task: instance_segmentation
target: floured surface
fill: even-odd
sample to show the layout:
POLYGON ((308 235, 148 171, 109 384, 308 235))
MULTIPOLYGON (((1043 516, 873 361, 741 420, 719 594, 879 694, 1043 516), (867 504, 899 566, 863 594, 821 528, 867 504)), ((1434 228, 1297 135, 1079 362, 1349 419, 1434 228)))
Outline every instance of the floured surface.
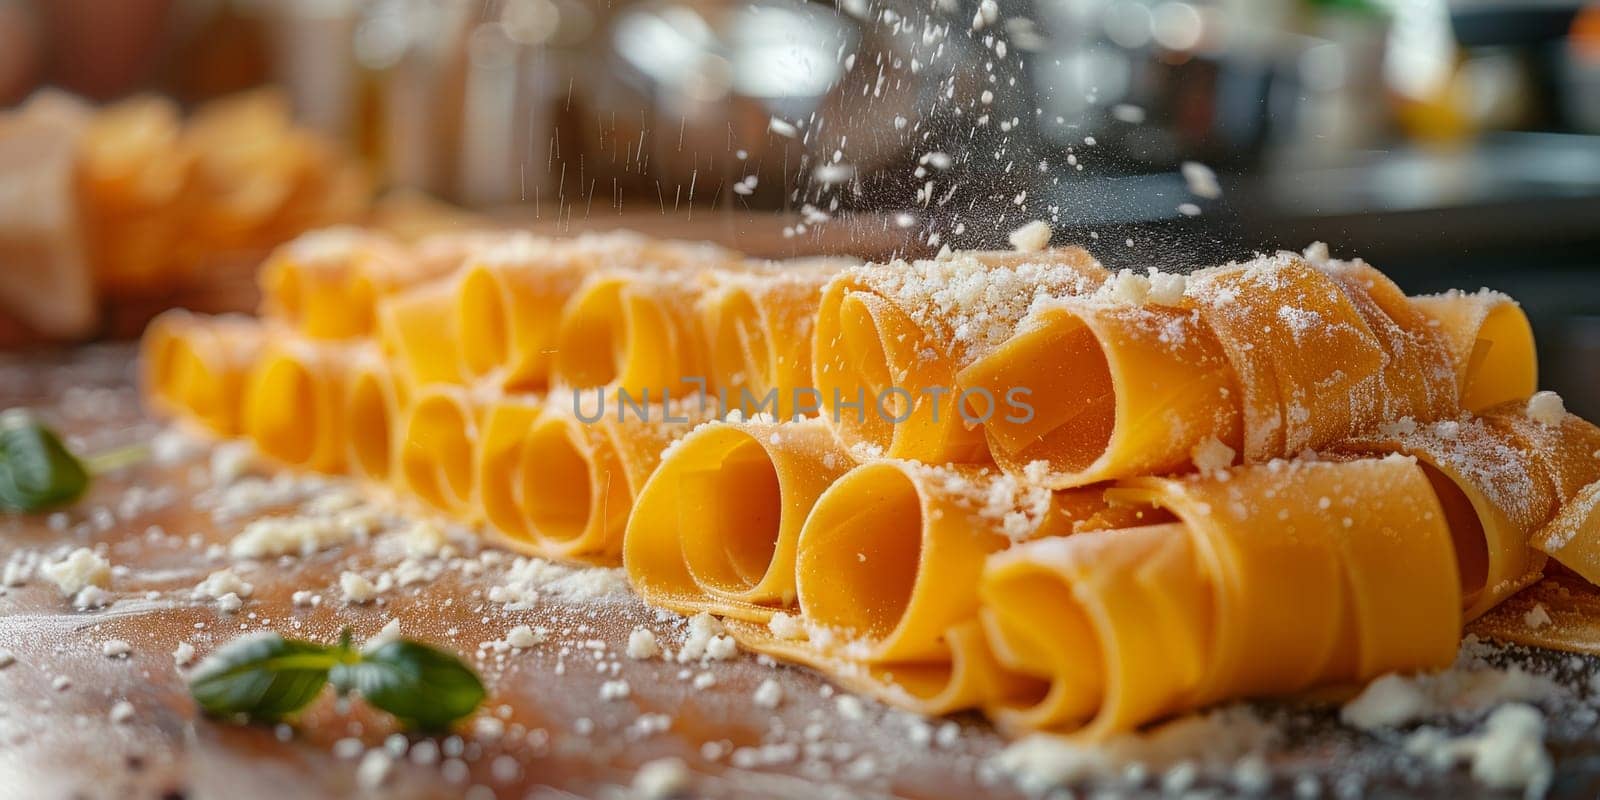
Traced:
MULTIPOLYGON (((718 797, 1011 796, 1018 792, 996 769, 1003 740, 977 719, 926 720, 839 694, 806 670, 764 664, 748 654, 686 662, 630 657, 631 632, 644 627, 676 657, 690 631, 685 619, 649 609, 620 587, 616 575, 523 561, 447 530, 433 531, 355 501, 339 483, 251 474, 237 451, 201 447, 188 453, 137 412, 127 348, 94 348, 52 359, 0 360, 0 407, 36 405, 86 453, 137 440, 157 441, 162 460, 101 481, 83 502, 59 516, 0 517, 0 561, 17 582, 0 595, 0 664, 0 719, 0 787, 29 787, 28 796, 182 796, 236 798, 341 795, 366 787, 385 797, 502 797, 627 796, 641 766, 666 756, 683 759, 693 795, 718 797), (323 695, 292 728, 236 727, 196 717, 173 653, 200 658, 241 633, 264 629, 331 642, 346 624, 363 640, 397 618, 402 633, 464 654, 491 688, 485 708, 448 738, 399 737, 386 717, 323 695), (107 608, 79 613, 39 568, 80 547, 97 548, 112 565, 107 608), (229 544, 253 519, 294 514, 337 515, 368 534, 285 533, 261 560, 239 557, 259 550, 229 544)), ((1339 723, 1338 705, 1263 704, 1196 721, 1156 743, 1123 747, 1135 760, 1085 778, 1134 793, 1258 790, 1287 796, 1316 787, 1322 796, 1463 795, 1483 790, 1467 768, 1435 769, 1420 755, 1403 755, 1411 726, 1369 734, 1339 723)), ((1553 680, 1559 691, 1534 699, 1546 711, 1547 743, 1556 760, 1551 796, 1594 796, 1600 785, 1594 658, 1475 646, 1473 663, 1520 664, 1553 680)), ((1577 583, 1545 583, 1479 622, 1475 629, 1506 638, 1579 624, 1570 609, 1600 607, 1577 583), (1549 623, 1532 609, 1542 596, 1549 623)), ((1426 721, 1461 736, 1481 729, 1487 708, 1437 709, 1426 721)), ((657 766, 642 784, 674 785, 672 770, 657 766)))

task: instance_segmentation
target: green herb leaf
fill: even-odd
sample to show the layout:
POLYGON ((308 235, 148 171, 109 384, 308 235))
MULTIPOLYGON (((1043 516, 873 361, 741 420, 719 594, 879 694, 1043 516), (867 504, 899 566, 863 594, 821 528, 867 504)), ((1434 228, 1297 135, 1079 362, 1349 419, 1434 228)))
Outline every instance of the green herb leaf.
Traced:
POLYGON ((83 464, 68 450, 56 434, 29 414, 19 410, 9 410, 0 415, 0 509, 31 512, 74 501, 83 494, 88 485, 89 475, 83 464))
POLYGON ((314 699, 327 681, 329 672, 342 656, 337 650, 314 643, 285 639, 276 633, 240 638, 222 647, 205 660, 190 677, 189 686, 192 695, 205 711, 214 714, 243 714, 257 720, 273 720, 301 709, 314 699))
POLYGON ((410 724, 425 728, 443 727, 475 710, 487 693, 473 670, 455 656, 415 641, 400 640, 385 644, 360 656, 359 660, 342 662, 333 667, 330 678, 340 692, 356 691, 370 703, 410 724))

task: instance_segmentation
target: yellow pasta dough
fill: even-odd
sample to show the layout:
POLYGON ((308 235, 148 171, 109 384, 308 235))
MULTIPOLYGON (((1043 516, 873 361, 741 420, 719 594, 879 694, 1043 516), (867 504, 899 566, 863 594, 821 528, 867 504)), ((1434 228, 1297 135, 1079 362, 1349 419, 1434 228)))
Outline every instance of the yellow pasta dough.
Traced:
POLYGON ((548 387, 561 309, 592 268, 592 262, 580 252, 552 241, 523 236, 475 253, 465 265, 457 291, 456 328, 460 334, 461 353, 467 374, 489 378, 507 390, 542 390, 548 387))
POLYGON ((620 560, 625 528, 638 493, 661 460, 661 452, 711 412, 691 402, 670 407, 605 404, 583 405, 597 393, 553 392, 542 411, 530 419, 518 442, 496 440, 498 462, 506 472, 497 477, 499 499, 513 501, 490 506, 496 528, 528 550, 545 556, 612 564, 620 560))
POLYGON ((144 392, 158 410, 187 420, 220 437, 234 436, 240 432, 245 378, 268 338, 266 329, 254 319, 232 315, 205 317, 176 309, 163 314, 150 323, 142 343, 141 364, 144 392))
POLYGON ((410 257, 401 246, 382 235, 356 228, 333 228, 306 234, 276 249, 259 270, 263 315, 280 321, 309 337, 328 339, 357 337, 371 334, 375 325, 375 307, 380 298, 432 276, 419 273, 419 261, 410 257))
POLYGON ((974 618, 977 608, 977 579, 986 556, 1021 540, 1070 532, 1071 526, 1048 489, 1025 486, 984 466, 932 467, 909 461, 889 460, 865 463, 840 477, 819 497, 800 534, 795 561, 799 604, 807 619, 848 641, 851 658, 876 662, 945 660, 949 654, 942 639, 949 628, 974 618))
POLYGON ((1168 715, 1226 699, 1292 692, 1323 683, 1368 679, 1388 671, 1446 666, 1454 657, 1460 629, 1460 595, 1453 547, 1444 514, 1421 469, 1410 459, 1395 457, 1346 462, 1273 462, 1202 477, 1133 479, 1109 493, 1117 502, 1150 504, 1171 512, 1178 521, 1025 543, 991 559, 981 585, 984 625, 1001 664, 1049 683, 1031 705, 998 705, 990 710, 1005 726, 1076 730, 1095 739, 1168 715))
POLYGON ((674 273, 609 270, 592 274, 564 308, 557 333, 553 378, 558 386, 577 388, 606 387, 623 390, 661 402, 664 393, 682 398, 696 390, 683 379, 704 376, 706 360, 704 333, 694 314, 695 302, 704 287, 691 278, 674 273))
POLYGON ((434 383, 462 384, 466 381, 455 322, 455 280, 442 279, 431 283, 420 285, 386 299, 378 305, 378 343, 398 379, 410 387, 419 387, 434 383))
MULTIPOLYGON (((816 323, 812 378, 828 418, 847 447, 864 455, 913 458, 930 463, 982 463, 989 460, 982 429, 974 426, 965 411, 974 398, 963 398, 956 387, 956 374, 1009 337, 1036 298, 1084 294, 1103 282, 1106 271, 1084 250, 1066 249, 1025 255, 959 254, 932 260, 872 265, 844 271, 825 288, 816 323)), ((1002 408, 1010 397, 991 397, 989 405, 1002 408)))
POLYGON ((765 623, 774 611, 792 607, 795 600, 795 554, 801 528, 819 495, 853 464, 820 419, 788 423, 716 422, 701 427, 673 446, 639 494, 627 527, 623 556, 631 584, 648 602, 684 613, 703 611, 765 623))
POLYGON ((1480 417, 1421 424, 1407 422, 1390 426, 1372 437, 1350 439, 1335 448, 1340 452, 1360 454, 1402 453, 1417 458, 1443 504, 1460 559, 1466 617, 1471 620, 1539 578, 1545 563, 1544 554, 1530 547, 1530 541, 1590 482, 1600 479, 1600 462, 1591 455, 1600 448, 1600 428, 1567 414, 1560 425, 1550 426, 1527 418, 1524 403, 1512 402, 1488 410, 1480 417))
POLYGON ((349 366, 348 387, 343 404, 344 425, 348 433, 347 465, 353 474, 377 483, 388 483, 396 477, 394 466, 398 432, 407 403, 407 388, 397 379, 391 366, 374 347, 363 348, 349 366))
POLYGON ((463 387, 446 384, 433 384, 416 391, 408 408, 397 440, 396 467, 401 485, 412 494, 434 508, 467 521, 476 521, 477 511, 475 458, 483 403, 463 387))
POLYGON ((814 324, 822 290, 836 269, 828 261, 801 265, 777 265, 757 270, 716 272, 711 276, 711 285, 699 302, 708 349, 709 386, 725 393, 727 405, 749 415, 766 413, 782 419, 814 414, 823 407, 820 395, 811 386, 811 353, 814 324))
POLYGON ((1412 298, 1415 306, 1435 322, 1448 341, 1457 367, 1458 391, 1461 406, 1468 411, 1480 411, 1507 401, 1525 399, 1537 389, 1537 356, 1532 328, 1520 306, 1506 295, 1488 290, 1472 293, 1455 291, 1412 298))
POLYGON ((283 463, 323 472, 340 472, 345 467, 349 441, 344 400, 358 349, 345 344, 321 342, 296 336, 274 337, 248 376, 244 400, 243 429, 261 452, 283 463))

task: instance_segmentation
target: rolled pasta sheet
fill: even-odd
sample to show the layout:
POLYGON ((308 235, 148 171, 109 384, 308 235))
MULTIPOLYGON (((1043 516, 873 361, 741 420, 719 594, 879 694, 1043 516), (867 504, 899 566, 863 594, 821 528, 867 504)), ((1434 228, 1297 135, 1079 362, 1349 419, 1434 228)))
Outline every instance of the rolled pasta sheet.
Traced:
POLYGON ((1202 271, 1190 277, 1188 293, 1219 341, 1237 375, 1244 428, 1243 453, 1245 462, 1257 462, 1331 444, 1341 438, 1407 416, 1431 420, 1453 410, 1454 388, 1442 341, 1381 275, 1370 269, 1352 278, 1338 277, 1291 254, 1283 253, 1251 262, 1202 271))
POLYGON ((346 457, 349 470, 352 474, 377 483, 388 483, 396 478, 395 455, 399 448, 397 437, 408 404, 406 388, 396 376, 392 367, 374 347, 366 347, 359 350, 351 365, 342 411, 349 447, 346 457))
POLYGON ((268 340, 267 329, 256 319, 237 315, 199 316, 179 309, 163 313, 149 324, 141 343, 141 370, 144 395, 152 408, 194 423, 220 437, 236 436, 240 433, 246 377, 268 340))
POLYGON ((1071 524, 1048 489, 1024 485, 987 467, 966 466, 934 467, 902 459, 864 463, 842 476, 819 497, 800 534, 796 558, 797 592, 801 610, 811 623, 833 632, 835 640, 847 643, 850 660, 874 662, 943 662, 950 656, 943 638, 948 629, 975 618, 978 609, 977 584, 985 557, 1019 541, 1071 532, 1071 524))
POLYGON ((261 267, 257 277, 262 293, 262 313, 311 338, 338 339, 371 335, 376 323, 375 308, 381 298, 440 273, 429 270, 388 237, 363 229, 340 227, 306 233, 275 250, 261 267))
POLYGON ((416 388, 435 383, 465 384, 466 380, 460 348, 460 337, 456 325, 456 282, 452 279, 441 280, 417 286, 383 300, 378 306, 378 342, 381 350, 393 367, 396 379, 408 387, 416 388))
POLYGON ((1456 291, 1411 298, 1417 309, 1433 320, 1449 344, 1456 367, 1460 404, 1465 410, 1477 412, 1507 401, 1526 399, 1537 389, 1537 356, 1533 331, 1525 314, 1513 298, 1486 289, 1471 293, 1456 291))
POLYGON ((636 398, 647 392, 659 403, 664 393, 682 395, 696 390, 684 380, 705 377, 707 360, 704 333, 694 309, 704 285, 692 275, 626 270, 605 270, 592 274, 564 307, 557 332, 553 377, 556 385, 569 388, 605 387, 630 391, 636 398))
POLYGON ((821 408, 821 398, 811 385, 811 351, 815 321, 824 286, 838 270, 829 261, 797 266, 776 266, 750 271, 717 271, 710 276, 710 287, 700 299, 700 312, 708 347, 709 385, 726 392, 728 405, 750 415, 765 413, 784 419, 816 414, 821 408))
MULTIPOLYGON (((515 542, 531 538, 521 505, 522 460, 524 447, 533 425, 543 413, 548 400, 544 395, 528 393, 501 396, 490 401, 484 416, 480 444, 476 453, 476 481, 479 488, 478 500, 481 505, 483 517, 493 529, 515 542)), ((551 472, 558 472, 552 464, 551 472)))
POLYGON ((714 422, 700 427, 673 446, 640 492, 625 532, 623 559, 631 583, 647 602, 687 614, 701 611, 764 623, 777 611, 792 607, 796 598, 796 550, 802 527, 818 497, 854 464, 820 419, 793 422, 714 422))
POLYGON ((1154 505, 1175 515, 1176 521, 1022 544, 989 560, 980 587, 984 628, 1000 664, 1047 685, 1029 704, 995 703, 989 710, 1004 727, 1071 731, 1094 740, 1165 716, 1230 699, 1295 692, 1318 685, 1367 679, 1389 671, 1444 667, 1454 659, 1460 632, 1460 595, 1450 531, 1426 476, 1411 459, 1397 457, 1344 462, 1274 462, 1183 479, 1145 478, 1129 481, 1108 493, 1118 502, 1154 505))
POLYGON ((525 234, 476 253, 466 261, 457 290, 456 322, 465 372, 475 378, 486 379, 510 391, 539 391, 548 387, 562 308, 593 268, 593 259, 575 248, 525 234))
POLYGON ((996 398, 1018 386, 1028 389, 1026 410, 998 410, 983 426, 990 452, 998 465, 1012 474, 1025 474, 1035 462, 1047 467, 1034 477, 1056 488, 1085 485, 1112 478, 1181 471, 1193 464, 1195 449, 1212 439, 1236 451, 1241 447, 1243 425, 1236 376, 1220 345, 1192 306, 1135 305, 1090 298, 1068 298, 1041 305, 1012 339, 960 373, 956 381, 962 388, 981 388, 996 398))
POLYGON ((268 345, 247 379, 242 429, 262 453, 282 463, 321 472, 335 473, 344 471, 350 443, 344 404, 355 364, 361 352, 358 347, 344 343, 320 341, 297 336, 275 337, 268 345))
MULTIPOLYGON (((956 389, 956 375, 1009 338, 1036 299, 1084 294, 1102 284, 1107 273, 1085 250, 1072 248, 1029 254, 958 254, 933 260, 870 265, 844 271, 825 288, 816 324, 812 378, 828 418, 844 444, 862 457, 912 458, 930 463, 983 463, 989 460, 983 430, 966 417, 966 401, 956 389)), ((989 398, 997 406, 1011 398, 989 398)))
POLYGON ((1574 416, 1565 414, 1560 425, 1549 426, 1528 418, 1523 403, 1512 402, 1489 410, 1481 417, 1421 424, 1408 421, 1388 426, 1378 433, 1339 444, 1335 451, 1359 455, 1398 453, 1417 458, 1440 500, 1456 547, 1466 619, 1473 619, 1539 578, 1546 556, 1531 546, 1535 534, 1552 522, 1567 502, 1600 476, 1600 465, 1592 454, 1600 449, 1600 429, 1574 416))
POLYGON ((406 411, 399 436, 396 464, 401 487, 433 508, 469 522, 477 521, 478 510, 475 459, 479 441, 481 417, 485 402, 464 387, 445 384, 434 384, 416 390, 406 411))
POLYGON ((503 514, 498 528, 510 538, 538 555, 613 564, 620 561, 625 530, 637 495, 660 462, 664 450, 712 413, 691 402, 672 406, 584 405, 590 392, 581 401, 576 393, 556 392, 522 437, 518 454, 510 461, 518 514, 503 514))

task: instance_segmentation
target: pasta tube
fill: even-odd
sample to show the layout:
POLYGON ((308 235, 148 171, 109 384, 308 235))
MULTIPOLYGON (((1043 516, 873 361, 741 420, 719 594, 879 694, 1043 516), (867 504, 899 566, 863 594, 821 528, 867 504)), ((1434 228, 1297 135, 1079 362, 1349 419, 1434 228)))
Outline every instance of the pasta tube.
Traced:
POLYGON ((347 465, 354 474, 378 483, 388 483, 396 477, 394 465, 398 431, 407 403, 406 388, 396 377, 391 366, 373 349, 363 349, 351 365, 347 392, 343 403, 344 425, 348 433, 347 465))
POLYGON ((349 440, 344 411, 345 396, 356 352, 351 346, 325 344, 297 337, 278 337, 270 343, 247 379, 242 427, 261 452, 284 463, 322 472, 336 473, 345 469, 349 440))
POLYGON ((745 272, 719 271, 713 275, 711 287, 700 300, 700 312, 709 349, 710 384, 725 391, 730 405, 748 415, 767 413, 781 419, 814 414, 821 408, 821 398, 811 387, 811 354, 814 325, 823 287, 837 270, 824 261, 815 265, 792 266, 776 265, 762 270, 745 272))
POLYGON ((511 452, 502 452, 497 456, 510 472, 496 479, 511 484, 500 496, 515 498, 514 506, 499 506, 497 528, 509 538, 538 554, 551 557, 614 563, 620 560, 625 529, 637 495, 660 461, 662 451, 705 418, 694 404, 663 406, 574 406, 579 397, 562 392, 552 395, 545 408, 530 422, 511 452))
POLYGON ((1435 322, 1448 341, 1456 366, 1460 406, 1467 411, 1477 412, 1507 401, 1527 399, 1537 388, 1537 356, 1532 328, 1520 306, 1506 295, 1488 289, 1473 293, 1452 292, 1411 298, 1416 307, 1435 322))
MULTIPOLYGON (((1105 270, 1085 251, 1074 248, 1030 254, 960 254, 933 260, 872 265, 844 271, 826 286, 818 313, 813 356, 813 385, 821 394, 825 413, 840 439, 861 457, 883 456, 915 459, 931 463, 982 463, 988 460, 983 430, 964 418, 966 403, 956 388, 956 374, 1006 340, 1037 298, 1076 295, 1091 291, 1105 279, 1105 270)), ((997 405, 1013 398, 1004 393, 988 400, 997 405)))
POLYGON ((254 319, 232 315, 205 317, 174 309, 159 316, 149 325, 141 345, 142 382, 145 394, 153 408, 188 420, 219 436, 228 437, 240 434, 245 379, 268 338, 264 327, 254 319))
POLYGON ((1427 478, 1411 459, 1397 457, 1346 462, 1274 462, 1181 479, 1133 479, 1109 493, 1117 502, 1153 505, 1171 512, 1177 521, 1022 544, 991 559, 981 579, 982 619, 995 653, 1004 666, 1046 682, 1049 688, 1029 706, 998 704, 990 710, 1002 724, 1013 728, 1077 730, 1082 737, 1098 739, 1167 715, 1234 698, 1295 692, 1319 684, 1366 679, 1388 671, 1448 666, 1454 658, 1460 632, 1460 593, 1450 532, 1427 478))
POLYGON ((578 252, 551 241, 523 235, 472 256, 464 268, 457 291, 456 322, 466 374, 489 378, 507 390, 543 390, 548 386, 561 310, 593 265, 578 252))
POLYGON ((482 403, 463 387, 444 384, 433 384, 415 392, 402 424, 396 463, 402 487, 432 507, 467 521, 476 521, 478 512, 475 460, 482 403))
POLYGON ((684 613, 703 611, 765 623, 775 611, 792 607, 796 598, 795 555, 801 529, 817 498, 853 464, 822 421, 814 419, 789 423, 749 422, 704 424, 673 447, 639 494, 625 534, 623 560, 632 584, 648 602, 684 613))
POLYGON ((368 335, 375 329, 375 307, 379 299, 437 274, 426 274, 404 249, 387 237, 361 229, 340 227, 307 233, 273 251, 257 274, 262 294, 262 314, 277 320, 311 338, 336 339, 368 335))
POLYGON ((680 274, 611 270, 593 274, 564 307, 557 335, 553 377, 559 386, 574 388, 604 387, 626 390, 638 397, 648 391, 659 403, 663 392, 672 393, 684 386, 683 379, 705 376, 705 340, 693 308, 703 288, 695 281, 680 274))
POLYGON ((455 311, 455 282, 449 278, 415 287, 386 299, 378 305, 378 341, 386 359, 393 365, 396 378, 411 388, 433 383, 464 384, 455 311))

